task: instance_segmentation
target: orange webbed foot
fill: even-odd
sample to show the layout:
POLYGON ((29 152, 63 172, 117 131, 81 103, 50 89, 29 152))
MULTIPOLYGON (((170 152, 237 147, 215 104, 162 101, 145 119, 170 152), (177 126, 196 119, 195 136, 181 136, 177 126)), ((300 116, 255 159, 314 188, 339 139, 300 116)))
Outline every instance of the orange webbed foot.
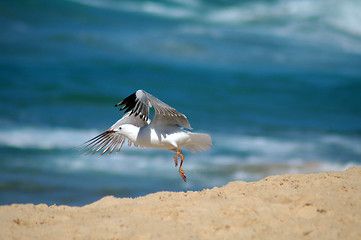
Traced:
POLYGON ((185 183, 186 181, 186 175, 182 169, 179 169, 179 172, 181 176, 184 181, 185 183))

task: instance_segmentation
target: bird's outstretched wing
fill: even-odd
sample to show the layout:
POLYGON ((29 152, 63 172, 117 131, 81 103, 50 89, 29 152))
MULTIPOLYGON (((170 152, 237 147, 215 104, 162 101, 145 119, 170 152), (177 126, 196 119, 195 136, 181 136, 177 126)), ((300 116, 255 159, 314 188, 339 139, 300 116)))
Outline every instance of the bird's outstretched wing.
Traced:
POLYGON ((150 107, 153 107, 155 111, 155 116, 153 120, 155 120, 160 124, 176 125, 190 129, 192 129, 188 121, 186 116, 155 97, 148 93, 143 90, 139 90, 134 93, 123 100, 114 106, 119 106, 124 105, 120 109, 121 111, 125 109, 125 113, 130 111, 130 115, 138 116, 139 115, 141 119, 148 120, 149 118, 149 111, 150 107))
MULTIPOLYGON (((117 153, 120 151, 125 141, 125 136, 119 133, 119 127, 123 124, 131 124, 136 126, 141 127, 148 124, 148 122, 138 116, 132 115, 130 113, 126 113, 123 117, 110 127, 109 129, 84 143, 83 150, 91 152, 94 154, 102 150, 101 156, 106 153, 111 154, 115 149, 117 153)), ((131 145, 132 141, 131 143, 128 138, 129 143, 127 144, 131 145)))

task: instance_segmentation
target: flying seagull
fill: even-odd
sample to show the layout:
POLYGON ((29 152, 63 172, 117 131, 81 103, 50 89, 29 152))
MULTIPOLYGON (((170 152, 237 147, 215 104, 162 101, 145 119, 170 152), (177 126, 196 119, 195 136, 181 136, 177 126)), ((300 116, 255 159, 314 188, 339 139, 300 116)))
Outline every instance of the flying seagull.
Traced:
POLYGON ((178 155, 181 159, 179 172, 184 181, 186 181, 186 176, 182 168, 184 157, 182 153, 181 147, 185 147, 193 153, 210 149, 212 145, 212 138, 207 134, 193 133, 184 129, 192 129, 185 115, 143 90, 138 90, 114 106, 121 106, 120 111, 125 109, 124 116, 120 119, 106 131, 84 143, 85 145, 84 149, 94 153, 101 151, 101 155, 106 153, 110 154, 115 150, 119 152, 127 137, 129 146, 133 145, 136 147, 140 146, 145 147, 163 149, 169 150, 177 154, 174 157, 175 166, 178 167, 178 155), (155 111, 154 118, 150 121, 149 116, 149 110, 152 106, 155 111))

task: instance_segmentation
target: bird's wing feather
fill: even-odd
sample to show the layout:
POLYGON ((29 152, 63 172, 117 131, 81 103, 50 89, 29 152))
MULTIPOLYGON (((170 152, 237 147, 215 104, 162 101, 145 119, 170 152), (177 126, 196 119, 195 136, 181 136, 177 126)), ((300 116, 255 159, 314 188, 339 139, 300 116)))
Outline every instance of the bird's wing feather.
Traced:
MULTIPOLYGON (((126 113, 123 117, 110 127, 109 129, 95 137, 84 143, 83 150, 91 152, 94 154, 100 151, 102 151, 101 155, 105 154, 107 151, 110 155, 116 148, 116 152, 120 151, 125 141, 125 137, 119 133, 119 127, 124 124, 131 124, 136 126, 141 127, 148 124, 148 122, 138 116, 132 115, 130 113, 126 113)), ((128 138, 129 144, 132 143, 128 138)))
POLYGON ((149 108, 153 107, 155 111, 155 116, 153 120, 155 124, 170 125, 176 125, 190 129, 192 129, 188 121, 186 116, 184 114, 180 113, 175 109, 171 107, 157 98, 148 93, 143 90, 138 90, 138 91, 129 96, 117 104, 116 106, 124 105, 119 109, 121 110, 126 109, 125 113, 130 111, 130 115, 134 114, 135 116, 139 115, 141 119, 148 120, 149 118, 149 108))
POLYGON ((117 132, 117 130, 106 130, 106 131, 100 134, 84 143, 85 146, 83 148, 84 151, 88 151, 93 153, 94 154, 102 150, 102 151, 101 155, 105 154, 107 151, 109 155, 111 153, 117 148, 116 152, 120 151, 125 141, 125 137, 117 132))

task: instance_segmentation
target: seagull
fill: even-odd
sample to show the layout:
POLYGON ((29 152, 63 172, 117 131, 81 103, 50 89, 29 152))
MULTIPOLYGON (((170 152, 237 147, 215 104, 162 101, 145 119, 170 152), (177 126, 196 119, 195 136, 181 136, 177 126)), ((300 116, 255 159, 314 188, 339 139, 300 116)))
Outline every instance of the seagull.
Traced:
POLYGON ((186 175, 182 169, 184 158, 181 148, 185 147, 192 153, 204 151, 210 149, 212 145, 212 140, 209 134, 193 133, 185 129, 192 129, 185 115, 143 90, 138 90, 114 106, 116 107, 121 106, 120 111, 125 109, 124 116, 120 119, 107 130, 84 143, 84 149, 89 151, 94 154, 101 151, 101 155, 106 153, 111 154, 115 149, 118 154, 127 138, 128 140, 128 146, 144 147, 161 149, 165 149, 175 153, 174 160, 175 166, 178 167, 178 157, 181 158, 179 173, 186 183, 186 175), (152 106, 155 111, 152 121, 149 118, 149 111, 152 106))

